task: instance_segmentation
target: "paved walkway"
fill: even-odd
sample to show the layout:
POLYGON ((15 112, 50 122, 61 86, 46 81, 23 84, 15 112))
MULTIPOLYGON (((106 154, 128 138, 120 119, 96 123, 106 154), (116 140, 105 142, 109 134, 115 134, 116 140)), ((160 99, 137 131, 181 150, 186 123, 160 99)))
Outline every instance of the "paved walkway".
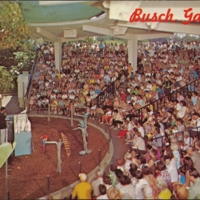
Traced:
POLYGON ((119 158, 123 158, 125 154, 125 152, 129 149, 128 145, 125 144, 125 138, 117 138, 117 134, 119 133, 120 129, 114 130, 109 128, 111 127, 105 124, 101 124, 97 121, 95 120, 91 120, 89 119, 88 121, 102 128, 109 134, 114 146, 114 153, 110 164, 115 163, 116 159, 119 158))
POLYGON ((7 115, 11 115, 18 114, 23 111, 22 110, 19 106, 18 99, 18 97, 16 96, 5 96, 2 100, 2 106, 5 106, 6 108, 7 115))

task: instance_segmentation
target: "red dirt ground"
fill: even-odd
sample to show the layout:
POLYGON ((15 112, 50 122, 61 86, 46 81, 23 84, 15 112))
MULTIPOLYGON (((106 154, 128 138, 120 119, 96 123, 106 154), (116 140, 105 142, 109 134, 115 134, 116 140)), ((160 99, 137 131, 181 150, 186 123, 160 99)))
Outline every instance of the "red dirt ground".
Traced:
MULTIPOLYGON (((83 149, 82 137, 81 130, 71 130, 77 127, 78 122, 74 121, 74 127, 71 128, 70 121, 64 119, 52 118, 49 123, 45 118, 30 118, 32 126, 32 138, 35 150, 31 155, 14 157, 11 157, 8 167, 8 173, 9 177, 8 182, 8 189, 11 199, 34 199, 45 195, 48 193, 47 180, 47 175, 50 175, 50 193, 51 193, 69 185, 77 180, 79 169, 79 162, 81 162, 82 168, 81 172, 88 173, 94 169, 98 165, 99 161, 98 156, 100 148, 101 152, 101 160, 103 159, 108 149, 108 142, 104 135, 99 131, 92 127, 88 126, 89 139, 88 144, 88 148, 92 150, 92 153, 81 157, 78 153, 83 149), (43 157, 41 154, 42 146, 42 141, 40 137, 45 134, 49 136, 49 141, 59 141, 61 131, 66 135, 71 147, 71 154, 68 158, 63 144, 61 152, 62 158, 62 173, 60 174, 56 172, 57 166, 57 152, 56 145, 52 144, 46 145, 46 153, 43 157)), ((0 199, 5 198, 5 165, 0 170, 0 199)))

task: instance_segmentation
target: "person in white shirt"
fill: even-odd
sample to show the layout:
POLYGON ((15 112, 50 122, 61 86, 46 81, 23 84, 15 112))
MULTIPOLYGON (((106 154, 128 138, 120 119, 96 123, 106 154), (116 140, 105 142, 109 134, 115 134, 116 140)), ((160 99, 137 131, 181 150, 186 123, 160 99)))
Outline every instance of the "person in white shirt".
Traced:
POLYGON ((135 148, 142 154, 146 152, 146 147, 144 139, 141 137, 141 133, 136 129, 138 128, 135 128, 133 129, 135 134, 134 138, 132 142, 133 142, 133 144, 132 148, 135 148))
POLYGON ((143 175, 142 171, 138 170, 135 172, 135 177, 137 180, 137 182, 135 188, 135 199, 144 199, 143 189, 148 186, 149 188, 150 186, 148 182, 144 177, 143 179, 143 175))
POLYGON ((183 118, 185 116, 187 108, 186 106, 186 102, 184 101, 180 101, 179 106, 177 108, 178 113, 177 111, 177 117, 179 118, 183 118))
POLYGON ((100 195, 99 186, 101 184, 103 184, 103 177, 104 171, 101 169, 97 169, 96 172, 96 179, 91 182, 92 189, 94 197, 95 196, 96 197, 100 195))
POLYGON ((119 46, 116 42, 114 47, 115 51, 115 54, 118 54, 119 50, 119 46))
POLYGON ((139 132, 141 133, 141 137, 144 137, 144 133, 145 135, 144 130, 144 129, 141 123, 139 121, 137 127, 139 132))
POLYGON ((132 162, 131 157, 131 153, 127 152, 126 153, 124 157, 125 162, 124 165, 124 172, 126 175, 130 175, 129 169, 130 171, 130 165, 132 162))
POLYGON ((127 128, 128 131, 126 135, 127 135, 126 141, 131 139, 133 136, 133 126, 132 121, 131 121, 128 119, 129 120, 127 128))
POLYGON ((188 149, 189 145, 191 145, 193 142, 192 136, 191 138, 190 135, 188 131, 184 131, 184 138, 182 146, 181 144, 181 148, 184 152, 185 151, 188 149))
POLYGON ((148 81, 147 86, 146 84, 146 89, 147 91, 152 90, 152 86, 151 81, 148 81))
POLYGON ((100 195, 95 199, 101 199, 99 200, 104 199, 109 199, 107 195, 107 189, 105 185, 101 184, 99 185, 99 189, 100 195))
POLYGON ((183 79, 180 73, 179 73, 176 79, 176 82, 182 81, 183 79))
POLYGON ((112 187, 112 183, 111 179, 108 175, 104 175, 103 178, 103 184, 106 186, 107 190, 111 187, 112 187))
POLYGON ((119 178, 121 179, 119 180, 122 186, 119 190, 122 196, 122 199, 135 199, 135 189, 133 185, 132 186, 131 181, 129 177, 125 175, 119 178))
POLYGON ((178 182, 179 178, 177 169, 176 164, 176 163, 175 159, 170 157, 171 156, 165 155, 164 156, 164 160, 167 170, 169 173, 171 178, 171 182, 178 182))
POLYGON ((181 110, 181 106, 179 102, 177 101, 179 100, 175 100, 176 102, 175 108, 177 111, 181 110))

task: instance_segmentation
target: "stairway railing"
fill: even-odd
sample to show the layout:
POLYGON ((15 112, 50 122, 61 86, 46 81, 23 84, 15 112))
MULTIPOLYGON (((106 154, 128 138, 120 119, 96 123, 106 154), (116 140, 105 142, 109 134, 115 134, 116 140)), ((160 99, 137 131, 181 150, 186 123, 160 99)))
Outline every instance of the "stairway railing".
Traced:
POLYGON ((147 140, 158 142, 157 141, 162 138, 162 146, 163 148, 164 139, 167 135, 169 138, 175 136, 176 138, 178 134, 184 138, 184 132, 188 132, 190 137, 192 137, 194 140, 194 137, 198 136, 200 133, 200 126, 195 126, 197 127, 187 128, 183 131, 179 131, 177 132, 164 135, 163 136, 153 137, 147 140))
POLYGON ((35 70, 38 59, 37 52, 35 56, 35 57, 31 70, 28 83, 27 88, 26 95, 27 99, 29 95, 29 91, 31 86, 32 79, 34 75, 35 70))
POLYGON ((104 90, 100 92, 98 96, 95 98, 97 103, 97 105, 98 107, 102 105, 102 104, 105 100, 107 98, 112 95, 114 95, 115 92, 118 88, 119 90, 119 88, 123 82, 120 82, 119 86, 117 87, 115 87, 116 82, 121 80, 121 76, 124 75, 125 75, 126 79, 127 79, 126 73, 127 75, 127 70, 122 70, 119 74, 119 75, 116 80, 110 83, 104 90))
POLYGON ((24 105, 28 107, 30 97, 31 91, 31 86, 32 80, 36 69, 37 61, 38 63, 38 58, 37 51, 35 57, 35 58, 33 63, 29 77, 27 88, 25 96, 26 100, 26 105, 24 105))
POLYGON ((137 110, 137 115, 140 122, 142 119, 142 111, 147 108, 151 109, 153 112, 157 112, 161 107, 166 105, 165 98, 168 98, 170 100, 176 100, 177 98, 177 93, 179 93, 184 96, 185 96, 192 92, 192 91, 196 91, 196 89, 199 84, 200 75, 193 81, 188 83, 184 86, 172 92, 167 96, 164 95, 163 97, 157 100, 153 101, 142 107, 137 110))

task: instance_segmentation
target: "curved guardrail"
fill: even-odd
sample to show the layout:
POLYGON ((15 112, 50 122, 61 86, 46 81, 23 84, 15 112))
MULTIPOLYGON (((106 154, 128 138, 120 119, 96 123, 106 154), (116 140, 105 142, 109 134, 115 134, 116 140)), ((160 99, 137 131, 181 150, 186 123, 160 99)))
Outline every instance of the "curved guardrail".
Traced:
MULTIPOLYGON (((107 152, 105 156, 101 162, 99 166, 98 166, 89 173, 87 174, 88 178, 88 181, 92 181, 95 177, 96 176, 95 173, 98 168, 100 168, 104 170, 109 166, 113 156, 114 152, 114 146, 112 140, 110 140, 110 135, 102 128, 90 122, 88 122, 88 125, 92 126, 102 132, 108 141, 109 147, 107 152)), ((76 181, 68 186, 50 194, 53 198, 54 199, 62 199, 71 195, 71 193, 74 187, 79 181, 76 181)), ((59 118, 71 120, 71 118, 69 117, 55 115, 50 117, 55 118, 59 118)), ((46 115, 29 114, 28 116, 31 117, 46 117, 46 115)), ((81 120, 81 118, 74 118, 75 121, 77 121, 81 120)), ((38 199, 43 199, 46 197, 41 197, 38 199)))

